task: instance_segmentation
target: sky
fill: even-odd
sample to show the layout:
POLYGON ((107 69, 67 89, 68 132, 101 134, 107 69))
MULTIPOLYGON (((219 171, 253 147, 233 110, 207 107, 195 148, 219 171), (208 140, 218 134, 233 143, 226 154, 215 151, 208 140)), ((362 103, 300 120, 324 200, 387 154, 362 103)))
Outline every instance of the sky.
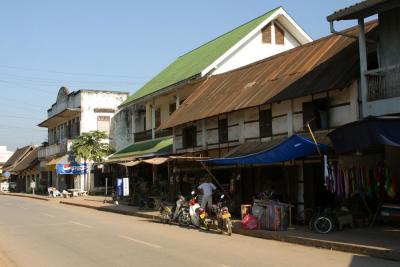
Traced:
MULTIPOLYGON (((60 86, 66 86, 72 91, 83 89, 101 89, 123 91, 133 93, 179 56, 236 27, 281 5, 314 40, 329 34, 329 24, 325 18, 335 11, 361 0, 288 0, 284 1, 272 0, 205 0, 199 1, 177 0, 148 0, 144 1, 120 0, 34 0, 1 0, 0 17, 0 146, 4 145, 11 151, 29 144, 40 144, 47 140, 47 129, 36 126, 47 118, 47 110, 55 101, 60 86)), ((353 21, 348 23, 338 23, 338 29, 353 26, 357 22, 353 21)))

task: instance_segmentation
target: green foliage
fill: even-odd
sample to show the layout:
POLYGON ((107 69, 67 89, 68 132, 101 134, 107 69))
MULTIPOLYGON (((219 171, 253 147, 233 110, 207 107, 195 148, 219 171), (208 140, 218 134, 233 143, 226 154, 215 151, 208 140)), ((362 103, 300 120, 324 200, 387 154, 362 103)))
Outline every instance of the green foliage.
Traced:
POLYGON ((85 162, 89 160, 91 161, 100 162, 102 158, 108 155, 110 151, 109 145, 103 141, 107 138, 107 133, 100 131, 92 131, 90 132, 82 133, 73 143, 71 149, 75 157, 83 159, 85 162))

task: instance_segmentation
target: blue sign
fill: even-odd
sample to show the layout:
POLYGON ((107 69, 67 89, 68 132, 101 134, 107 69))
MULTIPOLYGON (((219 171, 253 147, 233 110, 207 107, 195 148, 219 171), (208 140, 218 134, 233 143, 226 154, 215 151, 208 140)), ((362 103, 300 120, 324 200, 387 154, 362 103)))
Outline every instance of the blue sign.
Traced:
POLYGON ((3 174, 4 177, 9 178, 11 175, 11 173, 7 171, 3 174))
POLYGON ((87 172, 86 164, 85 163, 69 162, 71 163, 63 164, 57 164, 57 174, 71 174, 75 175, 88 173, 87 172))
POLYGON ((122 197, 123 195, 123 179, 121 178, 117 178, 116 181, 116 189, 115 187, 117 197, 122 197))

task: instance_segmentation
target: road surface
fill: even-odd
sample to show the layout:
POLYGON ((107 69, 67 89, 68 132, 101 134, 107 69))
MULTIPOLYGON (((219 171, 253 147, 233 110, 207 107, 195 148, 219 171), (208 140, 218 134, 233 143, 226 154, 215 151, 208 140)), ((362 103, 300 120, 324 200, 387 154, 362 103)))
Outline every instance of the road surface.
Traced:
POLYGON ((384 266, 399 266, 398 262, 387 261, 370 257, 314 248, 274 241, 236 235, 228 236, 153 222, 144 219, 77 207, 68 206, 36 200, 0 195, 0 267, 26 266, 37 267, 106 266, 110 267, 119 266, 169 266, 178 267, 182 266, 237 267, 274 266, 347 266, 351 267, 384 266))

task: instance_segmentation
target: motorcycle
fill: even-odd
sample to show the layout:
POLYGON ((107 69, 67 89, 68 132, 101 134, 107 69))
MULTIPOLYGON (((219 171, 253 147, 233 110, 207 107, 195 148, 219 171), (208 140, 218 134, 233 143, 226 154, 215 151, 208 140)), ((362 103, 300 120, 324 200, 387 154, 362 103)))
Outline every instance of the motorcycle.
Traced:
POLYGON ((226 195, 222 194, 217 204, 214 208, 216 224, 217 225, 219 230, 223 232, 225 232, 230 236, 232 233, 232 226, 231 215, 227 206, 225 205, 226 201, 224 200, 225 196, 226 195))
POLYGON ((206 228, 206 230, 209 230, 212 222, 208 215, 207 211, 203 208, 201 208, 199 203, 198 202, 198 195, 196 195, 194 191, 191 192, 192 196, 192 197, 189 203, 189 211, 192 223, 194 226, 198 227, 202 226, 206 228))
POLYGON ((182 226, 189 226, 191 222, 190 214, 189 213, 189 208, 186 199, 181 195, 179 195, 174 208, 171 209, 164 201, 161 202, 159 212, 160 210, 160 220, 164 223, 169 223, 169 222, 178 220, 178 224, 182 226))

